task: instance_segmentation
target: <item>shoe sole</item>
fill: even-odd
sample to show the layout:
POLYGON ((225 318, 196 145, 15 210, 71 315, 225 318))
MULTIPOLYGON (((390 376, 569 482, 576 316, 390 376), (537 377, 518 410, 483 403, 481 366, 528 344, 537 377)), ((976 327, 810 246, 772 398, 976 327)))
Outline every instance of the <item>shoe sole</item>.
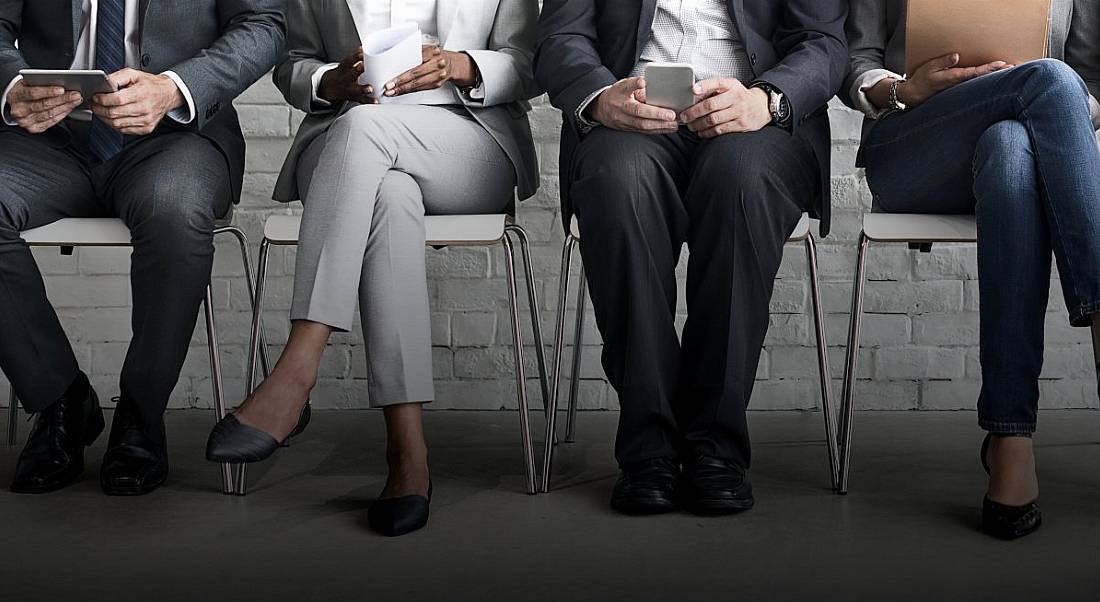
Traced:
POLYGON ((673 501, 655 501, 647 503, 642 503, 631 501, 611 500, 611 508, 615 511, 628 516, 647 516, 665 514, 674 512, 679 509, 673 501))
POLYGON ((755 504, 754 499, 740 499, 734 500, 723 499, 719 500, 697 500, 685 505, 689 511, 694 514, 706 516, 713 516, 735 514, 747 511, 753 508, 755 504))
POLYGON ((989 536, 1004 541, 1011 541, 1025 537, 1034 533, 1043 525, 1041 517, 1034 525, 1022 531, 1011 533, 992 528, 983 522, 982 527, 982 531, 989 536))
POLYGON ((133 497, 145 495, 151 493, 160 487, 167 481, 168 474, 167 470, 162 478, 151 484, 139 488, 137 487, 132 488, 124 487, 114 487, 108 486, 101 478, 100 483, 103 493, 109 496, 122 497, 133 497))

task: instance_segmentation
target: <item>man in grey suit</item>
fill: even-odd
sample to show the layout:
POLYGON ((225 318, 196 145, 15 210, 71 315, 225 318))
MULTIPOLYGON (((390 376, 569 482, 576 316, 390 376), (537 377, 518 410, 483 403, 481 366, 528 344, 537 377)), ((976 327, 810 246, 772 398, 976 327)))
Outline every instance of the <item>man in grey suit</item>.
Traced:
POLYGON ((717 0, 675 1, 547 0, 542 7, 535 76, 564 115, 561 150, 563 215, 576 214, 584 242, 581 247, 598 324, 605 342, 603 364, 622 406, 615 454, 623 472, 612 495, 612 507, 627 514, 664 512, 676 508, 674 490, 683 467, 682 498, 693 512, 720 513, 747 509, 754 503, 747 475, 751 452, 745 415, 769 319, 769 301, 785 241, 805 210, 822 218, 822 231, 828 231, 830 138, 826 104, 841 85, 848 57, 843 28, 848 5, 842 0, 717 0), (689 63, 695 68, 697 104, 680 114, 647 104, 644 71, 649 62, 689 63), (679 339, 675 325, 677 288, 674 270, 685 241, 692 252, 687 279, 688 320, 679 339))
POLYGON ((162 416, 182 366, 211 269, 213 225, 239 197, 243 179, 244 141, 232 101, 274 65, 286 38, 283 0, 74 0, 70 1, 0 0, 0 207, 0 365, 27 410, 38 417, 18 464, 11 489, 25 494, 57 490, 74 482, 83 470, 83 448, 93 442, 104 428, 102 410, 48 299, 39 270, 19 232, 67 217, 118 216, 131 228, 134 246, 132 257, 133 339, 121 370, 120 395, 100 480, 107 494, 132 495, 150 492, 165 480, 168 469, 162 416), (98 69, 107 72, 119 91, 87 98, 60 88, 27 86, 18 73, 24 69, 98 69))

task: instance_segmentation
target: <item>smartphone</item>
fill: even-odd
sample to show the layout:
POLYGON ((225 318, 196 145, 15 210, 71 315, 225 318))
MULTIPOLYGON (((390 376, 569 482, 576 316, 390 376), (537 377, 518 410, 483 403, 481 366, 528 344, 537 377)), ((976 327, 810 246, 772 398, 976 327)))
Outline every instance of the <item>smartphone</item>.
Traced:
POLYGON ((111 93, 118 90, 110 81, 106 73, 100 70, 47 70, 25 69, 19 72, 23 79, 24 84, 30 86, 52 86, 61 87, 68 91, 75 91, 80 92, 85 101, 84 105, 87 106, 94 95, 102 93, 111 93))
POLYGON ((691 65, 687 64, 654 62, 647 64, 644 75, 646 82, 646 104, 674 110, 678 113, 696 104, 692 88, 695 82, 694 71, 691 65))

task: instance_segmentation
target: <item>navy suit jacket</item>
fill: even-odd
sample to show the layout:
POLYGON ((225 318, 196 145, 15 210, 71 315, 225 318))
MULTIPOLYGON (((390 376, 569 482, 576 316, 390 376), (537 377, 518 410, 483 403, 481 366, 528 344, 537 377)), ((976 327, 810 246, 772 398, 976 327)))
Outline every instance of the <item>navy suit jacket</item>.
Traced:
MULTIPOLYGON (((821 176, 820 198, 813 200, 814 215, 822 220, 822 236, 828 233, 830 208, 830 133, 826 104, 841 89, 849 61, 845 30, 848 4, 846 0, 728 0, 729 8, 747 52, 756 82, 767 82, 787 95, 792 111, 792 135, 807 139, 819 161, 821 176)), ((545 0, 539 24, 535 64, 536 80, 549 94, 552 104, 563 112, 561 155, 563 218, 567 223, 572 213, 569 198, 573 156, 581 136, 575 116, 578 106, 593 92, 629 76, 649 38, 658 0, 545 0)))

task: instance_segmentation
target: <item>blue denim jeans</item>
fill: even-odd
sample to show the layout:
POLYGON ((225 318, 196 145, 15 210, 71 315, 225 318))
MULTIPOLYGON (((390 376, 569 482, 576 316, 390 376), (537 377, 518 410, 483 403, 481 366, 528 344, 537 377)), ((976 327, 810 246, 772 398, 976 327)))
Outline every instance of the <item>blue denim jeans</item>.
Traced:
POLYGON ((1042 60, 985 76, 945 91, 912 111, 888 115, 874 129, 863 147, 863 161, 877 211, 906 213, 977 214, 982 386, 978 405, 980 426, 996 433, 1030 433, 1035 431, 1044 345, 1044 317, 1048 300, 1051 252, 1056 258, 1071 324, 1088 327, 1093 313, 1100 310, 1100 153, 1089 115, 1087 89, 1080 77, 1062 61, 1042 60))

